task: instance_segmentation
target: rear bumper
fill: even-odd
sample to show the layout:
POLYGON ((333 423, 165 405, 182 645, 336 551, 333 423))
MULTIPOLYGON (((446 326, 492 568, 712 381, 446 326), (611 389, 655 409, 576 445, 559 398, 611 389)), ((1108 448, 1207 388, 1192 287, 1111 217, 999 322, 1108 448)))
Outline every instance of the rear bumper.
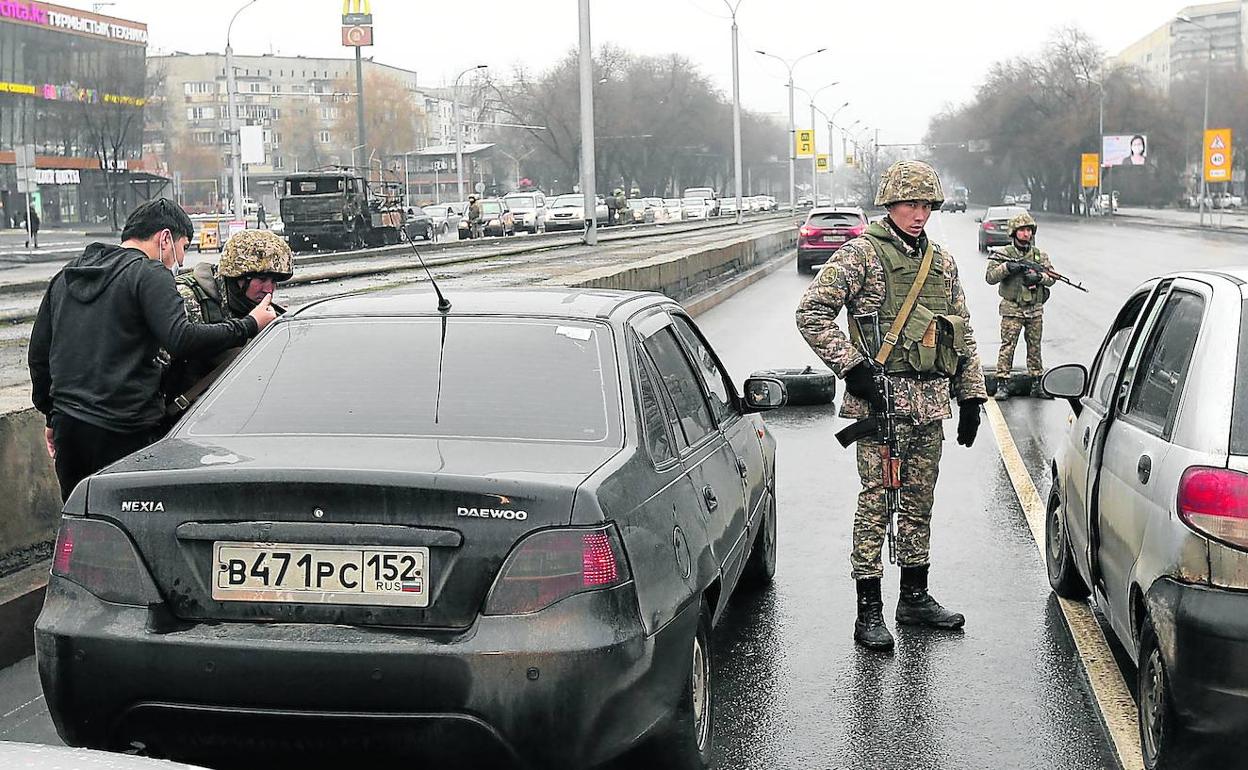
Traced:
POLYGON ((979 237, 981 242, 988 246, 1009 245, 1010 241, 1008 234, 994 231, 982 231, 979 237))
POLYGON ((68 580, 53 577, 35 630, 38 666, 50 713, 61 737, 70 745, 116 749, 137 740, 168 756, 209 762, 243 749, 247 754, 312 750, 318 757, 367 749, 380 754, 463 757, 467 750, 484 758, 517 758, 534 767, 575 767, 597 764, 621 753, 673 711, 688 670, 689 643, 697 623, 696 603, 652 637, 643 635, 632 585, 574 596, 530 616, 482 617, 467 631, 437 635, 414 630, 297 624, 186 624, 168 618, 162 606, 143 608, 107 604, 68 580))
POLYGON ((1199 734, 1242 740, 1248 728, 1248 593, 1186 584, 1163 578, 1154 583, 1148 594, 1149 611, 1170 676, 1174 705, 1188 727, 1199 734))
POLYGON ((798 260, 801 264, 811 266, 822 265, 832 258, 837 251, 841 248, 841 245, 821 247, 798 246, 798 260))

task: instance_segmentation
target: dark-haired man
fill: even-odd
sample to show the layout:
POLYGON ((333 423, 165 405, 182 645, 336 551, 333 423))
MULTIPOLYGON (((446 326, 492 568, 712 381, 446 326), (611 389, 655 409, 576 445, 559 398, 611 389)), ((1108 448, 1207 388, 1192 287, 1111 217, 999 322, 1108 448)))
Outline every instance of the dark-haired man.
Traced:
POLYGON ((194 324, 188 321, 173 275, 184 260, 184 251, 193 234, 193 222, 179 206, 165 198, 136 207, 127 219, 119 246, 94 242, 51 279, 32 329, 28 358, 35 407, 47 417, 45 436, 49 453, 53 457, 63 500, 67 498, 79 481, 103 467, 157 439, 164 408, 159 392, 161 371, 158 353, 162 347, 178 357, 209 356, 248 341, 276 317, 267 297, 246 317, 215 324, 194 324))

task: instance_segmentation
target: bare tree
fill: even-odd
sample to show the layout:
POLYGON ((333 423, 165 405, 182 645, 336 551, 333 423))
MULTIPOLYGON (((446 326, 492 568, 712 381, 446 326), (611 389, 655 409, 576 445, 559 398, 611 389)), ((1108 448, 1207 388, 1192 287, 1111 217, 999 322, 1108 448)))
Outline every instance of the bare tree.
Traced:
POLYGON ((129 57, 103 57, 100 70, 96 74, 97 89, 81 91, 79 117, 81 122, 83 142, 97 159, 102 169, 108 208, 113 230, 119 229, 119 205, 125 196, 121 191, 128 178, 127 162, 135 157, 141 145, 144 126, 144 108, 164 81, 158 72, 150 78, 140 57, 136 63, 129 57))

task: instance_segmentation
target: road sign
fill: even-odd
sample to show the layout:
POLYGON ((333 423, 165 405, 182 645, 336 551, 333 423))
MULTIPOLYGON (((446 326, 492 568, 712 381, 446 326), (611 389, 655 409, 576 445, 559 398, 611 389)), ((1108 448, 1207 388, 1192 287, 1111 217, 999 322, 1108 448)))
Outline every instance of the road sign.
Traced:
POLYGON ((796 146, 795 148, 797 157, 810 157, 815 154, 815 133, 813 129, 808 130, 798 129, 796 132, 796 146))
POLYGON ((816 157, 816 171, 820 173, 828 173, 830 170, 829 154, 818 154, 816 157))
POLYGON ((1083 153, 1081 156, 1081 174, 1082 186, 1085 188, 1094 188, 1100 186, 1100 157, 1098 153, 1083 153))
POLYGON ((855 156, 847 152, 844 159, 844 164, 849 167, 853 167, 856 165, 855 156))
POLYGON ((1228 128, 1222 129, 1210 129, 1205 132, 1204 139, 1204 178, 1206 182, 1225 182, 1230 181, 1232 154, 1232 130, 1228 128))

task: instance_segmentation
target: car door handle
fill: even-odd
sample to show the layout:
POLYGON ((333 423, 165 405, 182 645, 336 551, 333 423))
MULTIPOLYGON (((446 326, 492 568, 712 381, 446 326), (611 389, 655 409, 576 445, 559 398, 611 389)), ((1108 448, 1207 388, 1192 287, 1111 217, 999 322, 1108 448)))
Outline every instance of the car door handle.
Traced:
POLYGON ((1151 457, 1147 455, 1142 455, 1139 459, 1137 466, 1137 474, 1142 484, 1147 484, 1151 474, 1152 464, 1151 457))
POLYGON ((705 485, 702 490, 705 503, 709 512, 714 512, 718 507, 718 500, 712 488, 708 485, 705 485))
POLYGON ((1090 441, 1090 427, 1085 427, 1082 438, 1082 445, 1085 450, 1088 448, 1090 441))
POLYGON ((748 475, 748 466, 744 458, 738 456, 736 459, 736 463, 739 474, 742 478, 746 478, 748 475))

